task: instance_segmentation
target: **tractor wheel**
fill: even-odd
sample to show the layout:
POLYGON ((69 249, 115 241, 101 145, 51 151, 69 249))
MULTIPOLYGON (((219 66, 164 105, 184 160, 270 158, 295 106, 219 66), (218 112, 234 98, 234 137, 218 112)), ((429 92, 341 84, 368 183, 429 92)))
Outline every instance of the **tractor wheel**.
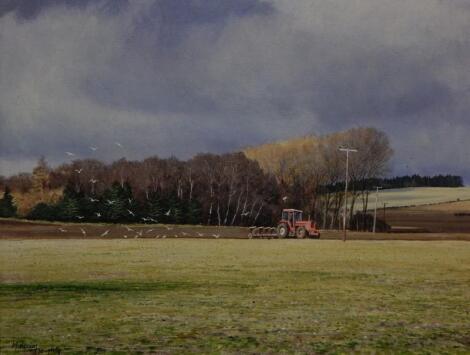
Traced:
POLYGON ((296 231, 296 237, 299 239, 303 239, 307 236, 307 232, 305 228, 303 227, 299 227, 296 231))
POLYGON ((277 230, 277 234, 278 238, 285 238, 287 237, 289 233, 289 229, 287 224, 283 223, 282 223, 278 225, 277 230))

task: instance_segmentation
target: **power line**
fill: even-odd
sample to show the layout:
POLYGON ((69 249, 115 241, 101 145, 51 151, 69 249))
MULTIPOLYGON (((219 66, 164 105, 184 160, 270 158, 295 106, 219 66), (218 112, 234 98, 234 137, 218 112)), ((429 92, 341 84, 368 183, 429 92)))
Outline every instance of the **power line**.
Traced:
POLYGON ((376 195, 375 204, 374 213, 373 230, 374 235, 376 232, 376 227, 377 213, 377 209, 378 199, 379 189, 382 189, 382 187, 378 186, 376 186, 376 195))

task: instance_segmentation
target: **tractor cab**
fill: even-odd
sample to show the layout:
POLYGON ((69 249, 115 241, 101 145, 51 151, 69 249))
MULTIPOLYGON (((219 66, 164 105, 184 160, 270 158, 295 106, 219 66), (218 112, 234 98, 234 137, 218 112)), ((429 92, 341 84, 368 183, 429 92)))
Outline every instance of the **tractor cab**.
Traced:
POLYGON ((295 226, 296 221, 301 221, 303 216, 303 212, 301 210, 289 209, 284 209, 282 212, 282 221, 286 221, 289 225, 290 227, 295 226))

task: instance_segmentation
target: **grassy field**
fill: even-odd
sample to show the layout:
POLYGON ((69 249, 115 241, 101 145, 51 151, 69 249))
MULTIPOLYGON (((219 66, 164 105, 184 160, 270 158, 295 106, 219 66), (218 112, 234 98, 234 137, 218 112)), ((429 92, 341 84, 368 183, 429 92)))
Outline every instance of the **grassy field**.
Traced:
POLYGON ((87 240, 72 239, 68 240, 0 240, 1 283, 0 290, 0 353, 27 349, 46 350, 50 348, 67 352, 90 352, 237 353, 263 352, 336 353, 356 351, 438 353, 468 353, 470 349, 470 244, 466 242, 387 242, 306 240, 139 239, 87 240))
MULTIPOLYGON (((420 187, 418 188, 410 188, 392 189, 380 191, 379 195, 378 208, 382 207, 385 202, 387 207, 394 207, 417 206, 449 202, 461 200, 470 200, 470 187, 452 188, 420 187)), ((368 208, 372 210, 375 206, 375 192, 371 192, 368 205, 368 208)), ((362 203, 359 198, 355 207, 358 211, 362 209, 362 203)))

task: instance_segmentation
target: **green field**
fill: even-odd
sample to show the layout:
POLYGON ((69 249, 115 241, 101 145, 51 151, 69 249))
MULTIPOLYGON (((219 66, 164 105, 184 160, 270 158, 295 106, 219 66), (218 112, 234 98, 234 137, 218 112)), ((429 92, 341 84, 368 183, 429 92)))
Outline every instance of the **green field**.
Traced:
POLYGON ((318 353, 367 352, 470 353, 470 242, 393 242, 302 240, 197 240, 193 239, 153 240, 73 240, 0 240, 1 281, 0 296, 1 308, 0 312, 1 353, 34 348, 41 351, 51 348, 65 352, 106 352, 223 353, 277 352, 318 353))
MULTIPOLYGON (((385 202, 387 207, 398 207, 417 206, 442 203, 458 201, 459 200, 470 200, 470 187, 452 188, 445 187, 441 188, 437 187, 420 187, 416 188, 407 188, 380 190, 379 195, 378 208, 382 208, 385 202)), ((374 209, 375 205, 375 191, 371 191, 369 198, 368 209, 374 209)), ((362 201, 358 197, 355 209, 360 210, 362 209, 362 201)))

